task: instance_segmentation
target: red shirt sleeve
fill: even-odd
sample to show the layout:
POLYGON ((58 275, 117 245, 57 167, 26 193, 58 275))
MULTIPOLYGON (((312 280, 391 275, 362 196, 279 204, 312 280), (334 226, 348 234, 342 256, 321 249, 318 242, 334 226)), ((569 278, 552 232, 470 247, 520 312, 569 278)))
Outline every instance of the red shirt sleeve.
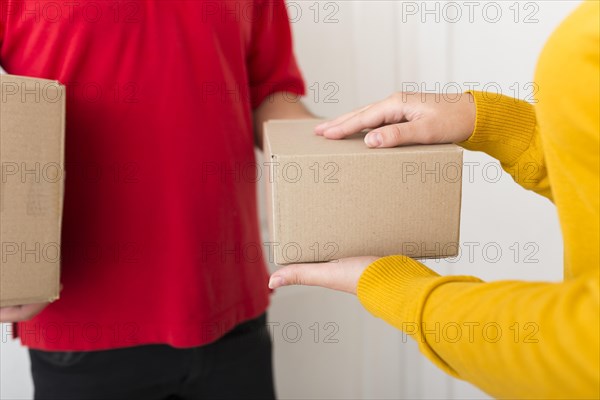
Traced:
POLYGON ((0 0, 0 49, 1 49, 3 41, 4 31, 4 22, 3 5, 1 2, 3 0, 0 0))
POLYGON ((254 10, 254 21, 250 49, 247 60, 252 108, 257 108, 269 94, 279 92, 288 92, 304 96, 305 90, 305 85, 294 55, 290 26, 287 9, 283 0, 258 0, 254 10))

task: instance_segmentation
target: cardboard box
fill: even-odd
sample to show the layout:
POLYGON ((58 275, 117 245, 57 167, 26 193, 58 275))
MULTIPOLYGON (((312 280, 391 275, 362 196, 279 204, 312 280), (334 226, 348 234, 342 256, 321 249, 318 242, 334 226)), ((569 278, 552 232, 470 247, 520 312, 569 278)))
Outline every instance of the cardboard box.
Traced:
POLYGON ((65 88, 55 81, 4 75, 0 75, 0 163, 1 167, 0 206, 0 307, 56 300, 59 296, 60 240, 63 201, 64 159, 65 88))
POLYGON ((316 262, 354 256, 403 254, 416 258, 447 257, 456 256, 458 252, 462 175, 462 148, 452 144, 402 147, 387 149, 369 149, 364 145, 364 132, 342 140, 329 140, 314 134, 312 129, 320 122, 313 120, 266 122, 264 138, 268 212, 270 239, 266 244, 270 259, 280 265, 298 262, 316 262))

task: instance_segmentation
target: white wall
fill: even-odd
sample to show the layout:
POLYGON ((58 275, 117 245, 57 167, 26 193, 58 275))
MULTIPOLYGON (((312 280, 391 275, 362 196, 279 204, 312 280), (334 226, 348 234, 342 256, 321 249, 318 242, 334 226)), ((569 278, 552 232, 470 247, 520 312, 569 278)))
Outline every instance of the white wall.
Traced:
MULTIPOLYGON (((481 86, 496 82, 505 94, 526 96, 526 84, 532 80, 536 60, 546 37, 579 1, 479 2, 416 1, 293 1, 289 0, 298 57, 310 90, 306 102, 315 113, 329 117, 379 99, 412 83, 430 90, 458 87, 466 91, 466 82, 475 82, 481 86), (496 7, 503 11, 499 21, 494 23, 496 7), (474 7, 471 22, 468 7, 474 7), (455 4, 463 15, 458 19, 455 4)), ((280 397, 287 399, 484 398, 484 394, 470 385, 445 376, 419 354, 414 343, 404 340, 401 334, 364 311, 354 297, 314 288, 291 288, 276 292, 270 314, 275 346, 276 381, 280 397)), ((464 173, 461 242, 464 250, 474 249, 472 258, 466 253, 456 260, 426 262, 440 273, 473 274, 485 279, 560 279, 562 271, 562 243, 554 208, 549 202, 519 188, 506 176, 495 182, 495 162, 482 154, 466 153, 465 158, 473 173, 464 173), (502 256, 495 262, 495 249, 502 250, 502 256)), ((8 326, 3 325, 0 343, 0 399, 30 399, 32 391, 26 352, 7 337, 8 326)))

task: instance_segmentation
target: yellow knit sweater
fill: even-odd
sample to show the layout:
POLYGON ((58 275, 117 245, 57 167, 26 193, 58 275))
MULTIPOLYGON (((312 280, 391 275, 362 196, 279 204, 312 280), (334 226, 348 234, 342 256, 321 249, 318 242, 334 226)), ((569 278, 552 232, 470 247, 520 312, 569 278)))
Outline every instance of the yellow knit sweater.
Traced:
POLYGON ((370 312, 409 334, 417 340, 423 353, 448 373, 471 382, 493 396, 503 398, 600 398, 599 301, 599 208, 600 56, 600 13, 598 1, 588 1, 581 5, 553 34, 542 53, 536 76, 539 91, 536 106, 510 98, 473 92, 477 109, 476 128, 470 139, 460 145, 467 149, 486 152, 500 161, 503 167, 520 185, 552 200, 557 208, 564 240, 564 281, 559 283, 511 281, 483 282, 475 277, 461 276, 440 276, 415 260, 401 256, 384 257, 370 265, 359 280, 358 295, 362 303, 370 312))

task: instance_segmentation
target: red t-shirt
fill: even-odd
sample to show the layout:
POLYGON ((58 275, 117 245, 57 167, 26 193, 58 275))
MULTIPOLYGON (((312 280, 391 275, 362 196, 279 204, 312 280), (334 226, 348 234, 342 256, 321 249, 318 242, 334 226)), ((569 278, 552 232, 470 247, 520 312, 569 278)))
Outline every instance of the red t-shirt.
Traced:
POLYGON ((268 276, 261 250, 255 185, 258 177, 266 171, 254 159, 252 111, 273 92, 282 91, 304 94, 303 82, 293 55, 287 11, 282 0, 205 1, 201 0, 51 1, 22 1, 0 0, 0 64, 7 73, 59 80, 67 86, 66 181, 62 243, 62 297, 29 322, 18 324, 18 335, 27 347, 50 350, 95 350, 156 343, 182 347, 198 346, 214 341, 237 324, 262 314, 269 304, 268 276))

